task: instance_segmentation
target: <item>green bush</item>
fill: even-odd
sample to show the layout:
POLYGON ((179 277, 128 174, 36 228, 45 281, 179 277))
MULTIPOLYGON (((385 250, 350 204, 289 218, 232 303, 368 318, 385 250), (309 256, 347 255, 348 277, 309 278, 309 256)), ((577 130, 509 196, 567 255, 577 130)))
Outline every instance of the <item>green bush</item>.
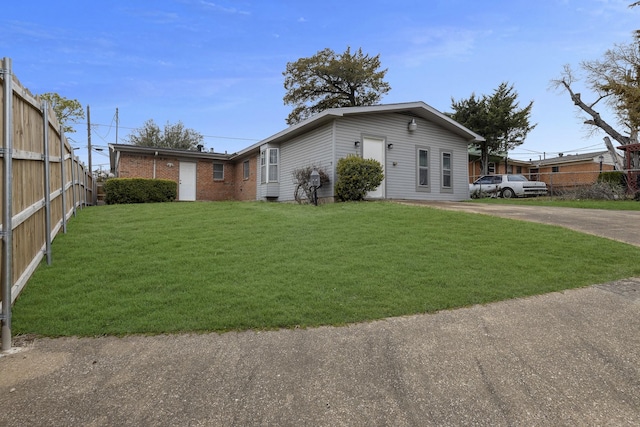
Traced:
POLYGON ((597 182, 610 184, 617 185, 626 186, 625 175, 622 171, 607 171, 605 172, 600 172, 598 177, 597 182))
POLYGON ((143 203, 165 202, 174 201, 177 196, 177 184, 175 181, 154 179, 130 178, 112 178, 105 182, 103 188, 105 192, 105 202, 108 204, 120 204, 143 203))
POLYGON ((338 199, 342 201, 356 201, 363 200, 368 192, 375 190, 381 184, 384 177, 382 166, 378 161, 371 159, 365 159, 352 155, 338 160, 337 167, 337 181, 335 185, 335 192, 338 199))

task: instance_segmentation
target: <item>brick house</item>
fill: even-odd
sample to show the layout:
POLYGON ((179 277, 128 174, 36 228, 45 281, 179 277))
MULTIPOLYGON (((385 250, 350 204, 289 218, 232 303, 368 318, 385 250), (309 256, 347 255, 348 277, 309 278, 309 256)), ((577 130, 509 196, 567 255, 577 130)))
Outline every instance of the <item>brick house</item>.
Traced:
POLYGON ((178 182, 178 200, 185 201, 201 200, 205 201, 228 200, 256 200, 256 190, 257 150, 253 153, 249 152, 242 156, 235 154, 144 147, 122 144, 109 144, 110 152, 111 173, 120 178, 166 179, 178 182))
MULTIPOLYGON (((555 193, 579 187, 588 186, 595 183, 601 171, 605 172, 615 170, 615 162, 609 151, 602 151, 582 154, 566 155, 561 154, 557 157, 533 161, 530 170, 530 174, 539 176, 537 179, 545 182, 552 193, 555 193)), ((621 158, 617 158, 618 164, 621 164, 621 158)))

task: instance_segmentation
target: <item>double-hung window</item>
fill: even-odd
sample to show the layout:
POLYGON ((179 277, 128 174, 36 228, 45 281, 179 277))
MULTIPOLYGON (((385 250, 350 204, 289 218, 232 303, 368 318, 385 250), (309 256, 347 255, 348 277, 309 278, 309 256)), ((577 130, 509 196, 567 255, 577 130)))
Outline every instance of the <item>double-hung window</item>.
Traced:
POLYGON ((214 180, 218 181, 220 180, 224 180, 224 164, 220 163, 214 163, 213 166, 213 176, 214 180))
POLYGON ((278 182, 279 148, 267 148, 262 150, 260 159, 261 169, 261 183, 278 182))
POLYGON ((441 152, 442 160, 441 171, 442 175, 441 180, 441 187, 444 189, 452 189, 452 154, 449 152, 441 152))
POLYGON ((243 162, 243 179, 245 180, 249 179, 250 175, 250 164, 249 160, 247 160, 243 162))
POLYGON ((419 188, 425 188, 429 187, 429 153, 427 149, 422 148, 418 148, 417 153, 417 177, 418 181, 417 183, 419 188))

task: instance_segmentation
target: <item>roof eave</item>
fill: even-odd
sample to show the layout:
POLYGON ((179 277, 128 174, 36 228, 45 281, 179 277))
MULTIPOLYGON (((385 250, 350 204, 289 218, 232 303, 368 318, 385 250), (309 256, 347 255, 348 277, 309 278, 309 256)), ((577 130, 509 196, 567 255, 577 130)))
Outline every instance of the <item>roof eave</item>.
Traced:
POLYGON ((120 151, 121 152, 144 154, 170 156, 174 156, 186 158, 210 159, 215 160, 228 160, 231 158, 231 154, 194 151, 173 149, 154 147, 145 147, 126 144, 109 144, 109 148, 110 152, 120 151))

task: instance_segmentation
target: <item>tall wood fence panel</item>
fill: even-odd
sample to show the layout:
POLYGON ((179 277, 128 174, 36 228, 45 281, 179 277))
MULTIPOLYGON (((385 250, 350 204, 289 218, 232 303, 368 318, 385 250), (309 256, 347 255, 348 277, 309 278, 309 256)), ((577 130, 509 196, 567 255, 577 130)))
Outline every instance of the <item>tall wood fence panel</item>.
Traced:
POLYGON ((0 266, 2 310, 2 351, 10 341, 11 306, 43 258, 51 264, 51 241, 61 231, 66 232, 66 224, 70 217, 76 214, 77 209, 93 203, 95 196, 95 183, 91 174, 75 155, 60 126, 53 111, 47 103, 35 97, 21 85, 11 71, 11 59, 3 58, 0 79, 3 89, 0 94, 2 140, 0 170, 0 190, 2 209, 2 262, 0 266))

